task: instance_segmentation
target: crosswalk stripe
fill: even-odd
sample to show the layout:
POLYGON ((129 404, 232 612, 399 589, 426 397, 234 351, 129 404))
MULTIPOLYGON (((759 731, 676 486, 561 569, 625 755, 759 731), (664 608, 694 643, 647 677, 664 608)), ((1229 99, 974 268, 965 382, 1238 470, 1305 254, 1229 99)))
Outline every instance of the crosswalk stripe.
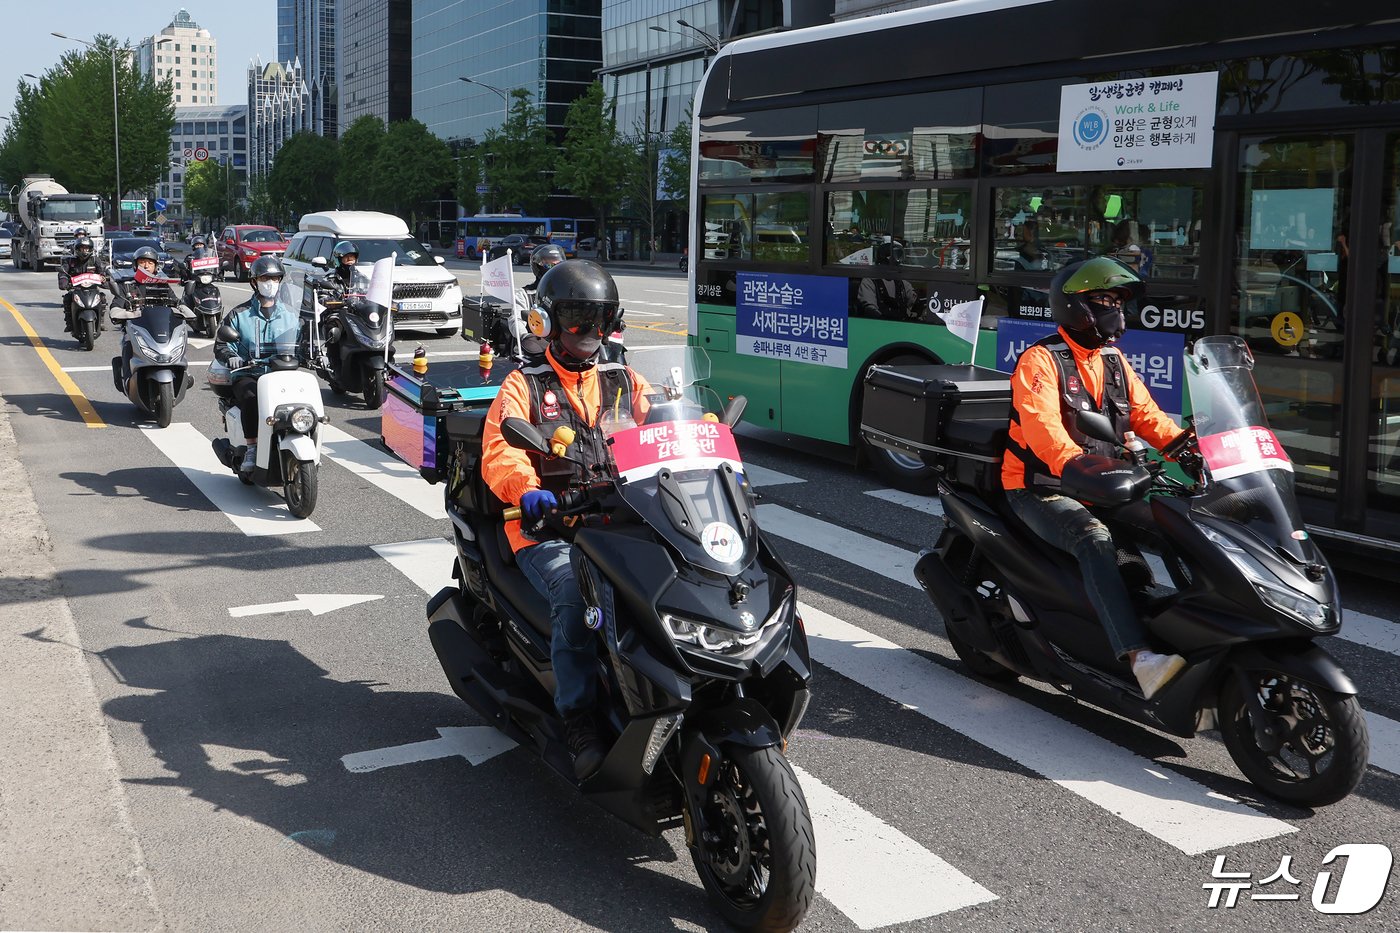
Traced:
POLYGON ((1400 624, 1365 613, 1344 608, 1341 638, 1394 655, 1400 656, 1400 624))
POLYGON ((997 896, 894 827, 854 803, 800 767, 793 765, 811 813, 820 869, 816 885, 818 892, 864 930, 917 920, 996 900, 997 896))
POLYGON ((1296 827, 1260 813, 1036 707, 924 659, 910 651, 804 603, 800 608, 814 659, 828 668, 984 745, 1182 851, 1192 855, 1296 832, 1296 827))
POLYGON ((744 472, 754 486, 760 488, 789 484, 805 483, 807 481, 801 478, 746 462, 744 466, 744 472))
POLYGON ((368 482, 431 518, 446 519, 442 485, 426 483, 415 469, 393 455, 378 449, 332 425, 324 425, 321 430, 323 454, 368 482))
POLYGON ((310 520, 295 518, 287 509, 284 501, 272 491, 254 486, 246 486, 214 455, 208 439, 189 423, 175 423, 163 429, 143 426, 142 433, 246 536, 263 536, 320 531, 320 527, 310 520))
POLYGON ((884 488, 866 491, 866 495, 930 515, 941 517, 944 513, 941 501, 935 496, 926 496, 894 489, 884 488))
POLYGON ((392 565, 425 593, 430 596, 436 595, 442 588, 455 585, 452 574, 456 553, 454 544, 442 537, 373 546, 373 550, 392 565))
POLYGON ((1370 743, 1370 765, 1393 774, 1400 774, 1400 723, 1373 713, 1365 712, 1365 716, 1370 743))

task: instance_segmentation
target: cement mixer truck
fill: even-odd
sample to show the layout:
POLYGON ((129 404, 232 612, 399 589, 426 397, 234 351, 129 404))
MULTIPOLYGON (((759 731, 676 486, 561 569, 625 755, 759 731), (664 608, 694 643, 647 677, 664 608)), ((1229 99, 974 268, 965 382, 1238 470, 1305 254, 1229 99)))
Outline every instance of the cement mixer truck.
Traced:
POLYGON ((100 252, 104 243, 101 198, 94 194, 73 194, 47 174, 28 175, 13 197, 14 211, 23 226, 13 239, 11 257, 16 268, 40 271, 46 265, 56 265, 69 251, 77 230, 84 229, 93 240, 95 251, 100 252))

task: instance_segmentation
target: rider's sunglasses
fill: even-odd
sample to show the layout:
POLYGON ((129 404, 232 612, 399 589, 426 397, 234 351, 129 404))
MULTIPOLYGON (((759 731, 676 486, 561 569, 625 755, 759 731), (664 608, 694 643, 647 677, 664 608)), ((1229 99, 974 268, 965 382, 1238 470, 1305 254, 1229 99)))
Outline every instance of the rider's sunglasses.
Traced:
POLYGON ((1125 303, 1123 296, 1116 293, 1105 293, 1086 295, 1086 301, 1091 304, 1100 307, 1108 309, 1113 309, 1122 308, 1125 303))
POLYGON ((595 334, 605 336, 615 328, 619 309, 617 305, 612 303, 583 301, 557 301, 550 310, 558 322, 561 329, 575 335, 595 334))

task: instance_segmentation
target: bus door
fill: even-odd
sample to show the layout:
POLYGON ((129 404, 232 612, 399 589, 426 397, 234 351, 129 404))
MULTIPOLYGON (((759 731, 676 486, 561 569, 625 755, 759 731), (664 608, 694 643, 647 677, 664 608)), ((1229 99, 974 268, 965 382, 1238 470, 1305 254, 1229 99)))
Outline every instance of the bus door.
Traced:
POLYGON ((1255 377, 1273 427, 1288 450, 1309 522, 1375 537, 1395 538, 1389 522, 1400 517, 1400 343, 1400 231, 1396 194, 1400 189, 1400 131, 1360 129, 1346 132, 1281 130, 1277 132, 1239 133, 1227 142, 1235 161, 1232 254, 1226 264, 1227 311, 1231 331, 1246 339, 1256 357, 1255 377))

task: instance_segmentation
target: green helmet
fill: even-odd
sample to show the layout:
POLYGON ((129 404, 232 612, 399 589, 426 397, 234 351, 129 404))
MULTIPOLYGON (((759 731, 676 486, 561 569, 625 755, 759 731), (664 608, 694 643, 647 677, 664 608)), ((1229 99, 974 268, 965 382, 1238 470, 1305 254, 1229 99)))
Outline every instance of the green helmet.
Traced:
POLYGON ((1094 348, 1117 340, 1125 330, 1124 308, 1097 306, 1086 300, 1090 294, 1098 292, 1113 292, 1118 294, 1124 304, 1140 301, 1145 291, 1145 285, 1136 273, 1120 262, 1107 257, 1097 257, 1068 265, 1059 271, 1051 281, 1049 289, 1049 301, 1053 321, 1065 330, 1082 346, 1094 348))

